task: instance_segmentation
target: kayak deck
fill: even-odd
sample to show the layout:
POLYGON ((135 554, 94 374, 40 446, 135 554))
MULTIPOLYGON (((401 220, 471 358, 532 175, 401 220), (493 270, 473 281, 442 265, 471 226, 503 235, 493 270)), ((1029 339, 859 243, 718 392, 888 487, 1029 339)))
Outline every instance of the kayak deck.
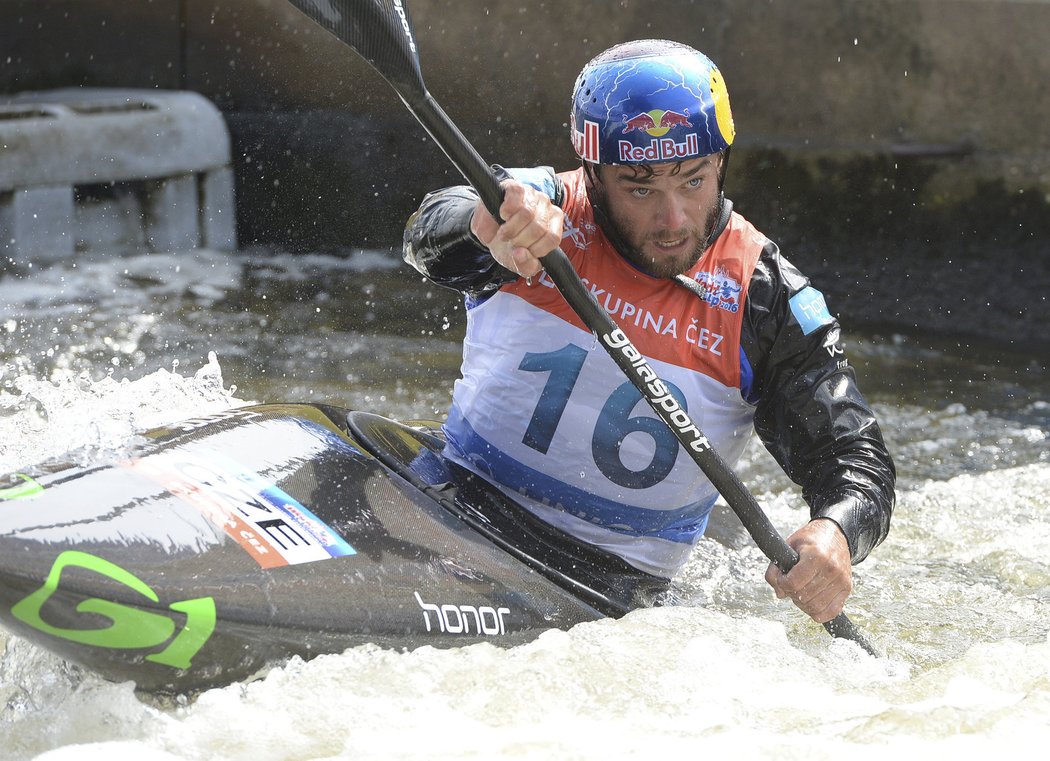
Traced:
POLYGON ((141 690, 184 693, 241 680, 291 656, 307 658, 367 643, 394 647, 455 646, 481 641, 513 646, 549 628, 563 628, 650 603, 666 582, 636 571, 609 554, 580 544, 536 519, 484 480, 445 460, 433 427, 403 425, 376 415, 314 404, 266 404, 149 431, 124 460, 103 464, 49 463, 0 479, 0 621, 7 629, 113 680, 133 680, 141 690))

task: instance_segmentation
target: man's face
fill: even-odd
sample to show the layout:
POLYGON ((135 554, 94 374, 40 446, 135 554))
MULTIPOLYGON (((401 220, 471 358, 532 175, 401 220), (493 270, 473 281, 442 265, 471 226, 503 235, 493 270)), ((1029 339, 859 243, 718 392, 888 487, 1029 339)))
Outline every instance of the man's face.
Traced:
POLYGON ((652 175, 643 168, 626 165, 601 165, 597 167, 598 182, 594 183, 595 192, 625 248, 621 253, 639 269, 656 277, 672 277, 691 268, 704 252, 719 211, 719 171, 723 156, 717 154, 682 162, 651 165, 652 175))

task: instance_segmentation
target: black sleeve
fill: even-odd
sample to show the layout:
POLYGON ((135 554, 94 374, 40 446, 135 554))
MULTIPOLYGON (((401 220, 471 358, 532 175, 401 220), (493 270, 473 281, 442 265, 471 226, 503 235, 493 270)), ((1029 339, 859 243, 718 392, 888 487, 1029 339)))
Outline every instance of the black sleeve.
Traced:
MULTIPOLYGON (((408 220, 403 239, 403 259, 433 282, 472 295, 484 294, 516 279, 518 275, 502 266, 492 258, 488 250, 470 231, 470 224, 478 199, 476 192, 470 186, 458 186, 435 191, 425 197, 420 207, 408 220)), ((496 165, 494 169, 500 179, 514 176, 547 192, 560 205, 564 187, 549 166, 526 170, 505 169, 496 165)))
POLYGON ((887 535, 895 499, 895 469, 874 414, 857 387, 855 375, 844 354, 838 322, 833 319, 805 334, 788 301, 810 283, 770 242, 760 258, 749 287, 742 332, 742 347, 754 374, 750 399, 757 402, 754 426, 764 444, 792 480, 800 485, 813 517, 831 518, 841 527, 847 539, 853 563, 861 562, 887 535))

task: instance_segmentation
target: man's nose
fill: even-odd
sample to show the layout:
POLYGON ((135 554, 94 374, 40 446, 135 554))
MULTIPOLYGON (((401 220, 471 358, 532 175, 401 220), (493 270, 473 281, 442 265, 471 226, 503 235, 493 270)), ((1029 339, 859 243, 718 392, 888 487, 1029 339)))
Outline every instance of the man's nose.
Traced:
POLYGON ((686 211, 686 205, 684 201, 672 194, 668 194, 664 196, 658 208, 658 216, 657 221, 663 226, 672 230, 677 230, 688 226, 689 217, 686 211))

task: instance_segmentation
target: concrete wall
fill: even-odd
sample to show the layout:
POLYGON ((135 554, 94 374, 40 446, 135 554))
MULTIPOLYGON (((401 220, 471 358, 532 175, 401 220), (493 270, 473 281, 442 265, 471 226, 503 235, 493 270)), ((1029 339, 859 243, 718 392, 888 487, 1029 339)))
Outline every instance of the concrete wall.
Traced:
MULTIPOLYGON (((960 247, 975 256, 990 244, 1016 248, 1040 244, 1049 232, 1050 104, 1044 85, 1050 80, 1050 1, 1037 0, 605 0, 571 4, 557 0, 411 0, 425 79, 434 95, 488 159, 509 165, 573 165, 566 124, 570 90, 582 63, 616 41, 646 36, 674 38, 697 46, 717 61, 727 81, 739 135, 729 182, 730 195, 764 228, 804 253, 821 242, 916 251, 923 256, 958 258, 960 247)), ((459 179, 376 73, 281 0, 0 0, 0 92, 78 85, 196 89, 219 105, 230 124, 237 166, 240 239, 308 248, 344 245, 397 246, 401 222, 425 189, 459 179)))
MULTIPOLYGON (((847 146, 973 142, 988 150, 1013 154, 1044 153, 1050 148, 1050 134, 1035 128, 1050 112, 1040 89, 1050 73, 1050 3, 1039 0, 692 0, 612 0, 570 4, 544 0, 508 2, 418 0, 411 4, 427 83, 451 113, 468 121, 503 115, 503 130, 521 129, 538 120, 544 128, 563 119, 567 94, 583 61, 616 41, 639 36, 664 36, 687 42, 708 52, 724 70, 743 135, 772 140, 805 140, 847 146)), ((0 90, 8 92, 74 84, 113 84, 195 89, 229 110, 350 107, 394 102, 365 66, 306 24, 284 0, 0 0, 0 90)))
MULTIPOLYGON (((1050 189, 1050 131, 1041 128, 1050 118, 1050 99, 1043 96, 1044 83, 1050 80, 1050 2, 1026 0, 609 0, 585 3, 524 0, 509 2, 415 0, 411 5, 425 77, 433 93, 485 154, 508 163, 569 163, 572 158, 564 136, 568 95, 578 69, 591 56, 616 41, 639 36, 667 36, 698 46, 718 62, 729 84, 742 148, 771 147, 792 153, 811 151, 904 155, 937 153, 968 171, 1003 179, 1012 188, 1034 185, 1050 189)), ((385 83, 338 43, 313 28, 284 0, 0 0, 0 92, 78 85, 190 88, 210 97, 226 112, 335 110, 390 123, 393 131, 412 133, 385 83)), ((956 177, 941 186, 958 189, 956 177)))
POLYGON ((203 246, 221 250, 236 249, 234 183, 230 154, 230 141, 223 117, 210 101, 193 92, 135 89, 71 87, 0 98, 0 260, 46 262, 65 260, 77 253, 100 252, 182 251, 203 246))

